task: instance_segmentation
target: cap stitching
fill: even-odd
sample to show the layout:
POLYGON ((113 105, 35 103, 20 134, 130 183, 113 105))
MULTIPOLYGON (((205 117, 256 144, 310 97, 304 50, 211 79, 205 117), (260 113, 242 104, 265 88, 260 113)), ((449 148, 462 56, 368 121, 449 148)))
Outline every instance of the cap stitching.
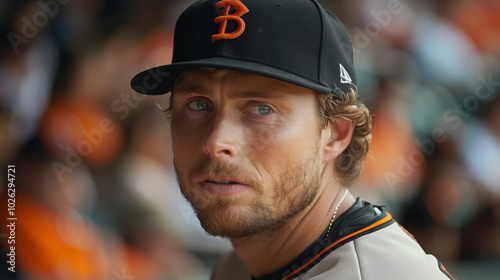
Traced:
POLYGON ((317 68, 318 66, 317 73, 317 78, 318 84, 319 84, 328 88, 332 90, 330 86, 326 83, 325 84, 322 78, 322 70, 323 64, 322 62, 323 52, 325 48, 324 46, 325 42, 325 21, 324 14, 321 7, 317 1, 313 0, 311 0, 315 6, 319 14, 320 22, 320 26, 321 30, 320 35, 319 54, 317 58, 318 59, 317 68))

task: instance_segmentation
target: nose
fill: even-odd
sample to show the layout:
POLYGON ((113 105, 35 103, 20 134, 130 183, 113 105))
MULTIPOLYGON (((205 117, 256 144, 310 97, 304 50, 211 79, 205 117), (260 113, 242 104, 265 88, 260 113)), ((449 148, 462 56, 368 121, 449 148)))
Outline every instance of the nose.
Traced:
POLYGON ((237 155, 238 149, 240 144, 239 142, 240 137, 239 137, 241 129, 236 120, 233 120, 231 116, 220 116, 216 117, 212 123, 203 147, 205 153, 209 156, 214 159, 218 159, 231 158, 237 155))

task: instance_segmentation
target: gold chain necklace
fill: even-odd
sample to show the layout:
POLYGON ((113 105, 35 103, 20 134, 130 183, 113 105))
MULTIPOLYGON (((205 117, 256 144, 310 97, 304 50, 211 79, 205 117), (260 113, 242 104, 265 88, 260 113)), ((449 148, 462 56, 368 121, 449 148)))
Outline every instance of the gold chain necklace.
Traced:
POLYGON ((326 237, 325 238, 326 241, 330 233, 331 228, 335 219, 340 206, 342 204, 348 193, 348 189, 347 188, 341 200, 337 206, 336 207, 334 211, 333 216, 329 224, 326 237))

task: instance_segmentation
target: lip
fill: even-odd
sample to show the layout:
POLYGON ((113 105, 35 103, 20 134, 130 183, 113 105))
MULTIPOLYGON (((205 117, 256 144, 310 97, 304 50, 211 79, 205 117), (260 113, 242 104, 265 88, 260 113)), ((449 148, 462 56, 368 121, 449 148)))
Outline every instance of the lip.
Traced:
POLYGON ((251 187, 247 184, 238 179, 224 176, 212 176, 208 177, 205 177, 197 181, 202 189, 210 194, 215 195, 233 195, 243 191, 251 187), (228 184, 223 184, 219 183, 209 182, 209 180, 214 181, 228 181, 232 182, 228 184))

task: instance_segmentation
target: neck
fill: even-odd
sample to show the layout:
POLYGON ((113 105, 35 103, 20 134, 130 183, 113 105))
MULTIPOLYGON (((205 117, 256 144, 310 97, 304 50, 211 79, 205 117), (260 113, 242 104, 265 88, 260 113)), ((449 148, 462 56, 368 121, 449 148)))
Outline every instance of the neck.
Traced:
MULTIPOLYGON (((273 232, 266 232, 243 238, 233 239, 231 241, 236 252, 255 277, 260 277, 271 273, 288 264, 316 240, 320 237, 323 232, 327 229, 332 219, 335 210, 345 194, 346 188, 330 184, 322 183, 315 199, 308 207, 294 217, 281 228, 273 232)), ((338 208, 335 220, 352 206, 356 199, 349 193, 348 193, 338 208)), ((329 180, 322 180, 322 182, 333 182, 329 180)))

